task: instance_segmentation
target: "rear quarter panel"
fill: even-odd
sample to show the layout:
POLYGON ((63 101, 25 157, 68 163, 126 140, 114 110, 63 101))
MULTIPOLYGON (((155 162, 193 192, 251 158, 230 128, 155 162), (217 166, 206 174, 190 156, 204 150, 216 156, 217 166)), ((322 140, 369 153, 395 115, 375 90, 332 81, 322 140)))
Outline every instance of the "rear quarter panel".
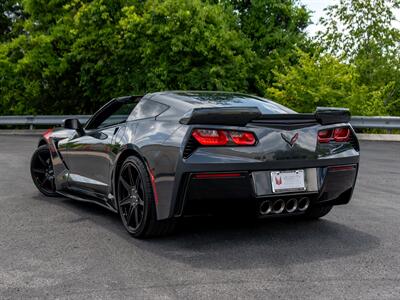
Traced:
POLYGON ((132 122, 128 122, 125 131, 121 144, 125 145, 121 148, 121 152, 127 148, 135 150, 145 162, 149 170, 154 177, 156 188, 156 192, 158 196, 157 213, 158 219, 164 219, 170 216, 170 211, 171 201, 175 184, 175 178, 177 166, 179 162, 182 143, 186 133, 185 127, 177 122, 169 121, 157 121, 153 119, 148 119, 132 122))

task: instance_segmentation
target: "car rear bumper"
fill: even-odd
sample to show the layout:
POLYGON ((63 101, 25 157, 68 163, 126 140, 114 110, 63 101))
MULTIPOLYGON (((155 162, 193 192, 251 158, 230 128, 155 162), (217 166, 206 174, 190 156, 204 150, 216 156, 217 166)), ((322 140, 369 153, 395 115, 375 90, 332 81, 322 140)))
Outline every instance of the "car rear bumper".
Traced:
POLYGON ((284 193, 273 193, 271 188, 270 175, 271 170, 254 170, 224 171, 190 172, 186 173, 182 184, 181 195, 177 202, 175 209, 175 216, 205 214, 213 213, 216 210, 228 211, 235 208, 242 209, 258 210, 260 204, 266 200, 274 201, 280 199, 286 201, 293 198, 299 200, 305 197, 309 200, 311 205, 336 205, 345 204, 350 201, 358 172, 358 162, 348 164, 336 164, 312 168, 303 168, 307 174, 316 174, 315 183, 312 175, 308 180, 306 175, 306 189, 304 192, 284 193))

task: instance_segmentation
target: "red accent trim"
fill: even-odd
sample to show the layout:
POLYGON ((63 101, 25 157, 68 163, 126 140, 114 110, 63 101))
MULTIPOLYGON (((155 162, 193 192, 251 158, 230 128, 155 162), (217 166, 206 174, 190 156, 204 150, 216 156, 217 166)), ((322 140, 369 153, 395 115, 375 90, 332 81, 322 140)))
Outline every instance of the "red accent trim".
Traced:
POLYGON ((243 175, 239 173, 202 173, 200 174, 195 174, 194 177, 196 179, 204 179, 221 178, 231 178, 240 177, 243 175))
POLYGON ((49 138, 49 137, 53 131, 53 130, 54 129, 50 128, 48 129, 42 134, 45 139, 48 140, 49 138))
POLYGON ((353 170, 355 167, 355 165, 345 165, 343 166, 335 166, 329 167, 329 170, 336 171, 342 171, 353 170))
POLYGON ((158 200, 158 195, 156 187, 155 178, 151 169, 149 168, 148 168, 151 180, 151 182, 153 190, 154 197, 156 206, 157 206, 159 201, 158 200))

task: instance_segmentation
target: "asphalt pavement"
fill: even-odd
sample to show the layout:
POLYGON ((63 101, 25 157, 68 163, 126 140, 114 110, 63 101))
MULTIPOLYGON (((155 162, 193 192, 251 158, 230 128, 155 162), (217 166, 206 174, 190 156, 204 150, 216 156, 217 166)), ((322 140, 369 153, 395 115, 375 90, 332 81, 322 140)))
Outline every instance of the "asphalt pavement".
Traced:
POLYGON ((317 222, 307 222, 290 219, 263 220, 255 222, 240 220, 223 221, 210 218, 185 219, 172 236, 148 240, 134 240, 124 229, 117 215, 95 205, 62 198, 46 198, 37 191, 30 179, 29 168, 30 157, 38 139, 29 137, 0 136, 0 299, 44 298, 75 299, 118 299, 125 298, 148 299, 337 299, 400 299, 400 142, 362 142, 360 173, 352 202, 345 206, 335 207, 329 215, 317 222))

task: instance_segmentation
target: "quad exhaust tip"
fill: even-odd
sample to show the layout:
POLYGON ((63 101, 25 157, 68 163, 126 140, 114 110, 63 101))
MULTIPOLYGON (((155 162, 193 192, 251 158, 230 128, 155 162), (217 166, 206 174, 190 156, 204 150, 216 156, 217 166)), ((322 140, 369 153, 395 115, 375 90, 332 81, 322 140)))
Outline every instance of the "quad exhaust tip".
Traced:
POLYGON ((298 210, 302 212, 306 211, 308 208, 310 204, 310 202, 309 198, 305 197, 301 198, 298 202, 298 210))
POLYGON ((302 212, 306 211, 310 205, 310 199, 307 197, 303 197, 298 200, 295 198, 291 198, 285 202, 282 198, 274 201, 266 200, 261 203, 259 207, 259 211, 261 215, 267 215, 272 213, 275 214, 280 214, 286 211, 287 213, 302 212))
POLYGON ((263 201, 260 206, 260 214, 265 215, 269 214, 270 213, 272 209, 272 205, 271 201, 267 200, 265 201, 263 201))
POLYGON ((279 214, 283 212, 285 208, 285 202, 281 199, 279 199, 275 201, 272 206, 272 212, 276 214, 279 214))
POLYGON ((290 199, 286 202, 285 209, 288 213, 292 213, 296 211, 298 206, 298 204, 297 200, 298 199, 292 198, 290 199))

